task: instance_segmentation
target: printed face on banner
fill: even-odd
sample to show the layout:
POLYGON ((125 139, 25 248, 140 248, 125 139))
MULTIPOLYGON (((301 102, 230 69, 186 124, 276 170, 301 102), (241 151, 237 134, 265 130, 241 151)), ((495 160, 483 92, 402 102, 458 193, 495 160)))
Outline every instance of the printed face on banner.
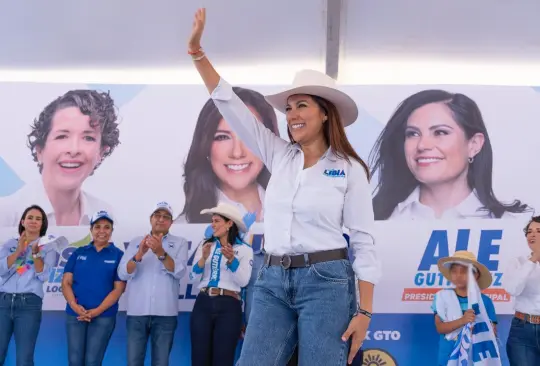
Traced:
POLYGON ((494 153, 488 131, 481 110, 474 100, 465 94, 448 92, 444 90, 431 89, 421 91, 409 96, 400 103, 383 130, 370 154, 372 173, 378 178, 377 188, 373 201, 376 220, 399 219, 405 220, 418 219, 430 220, 435 219, 498 218, 518 216, 522 214, 530 215, 532 208, 518 200, 510 200, 510 204, 499 200, 493 190, 493 175, 494 153))
MULTIPOLYGON (((270 178, 270 173, 263 163, 239 138, 220 114, 213 100, 209 99, 203 106, 197 119, 190 148, 184 163, 184 189, 185 203, 180 216, 175 219, 175 223, 210 223, 211 216, 199 214, 202 209, 216 206, 219 201, 224 201, 237 206, 243 215, 254 214, 258 222, 262 221, 263 215, 264 192, 270 178)), ((269 105, 261 94, 251 89, 236 87, 232 87, 236 94, 244 102, 256 119, 268 129, 279 136, 279 132, 275 110, 269 105)))
MULTIPOLYGON (((247 190, 252 189, 256 191, 258 186, 257 179, 263 168, 263 162, 258 158, 244 145, 225 120, 221 119, 216 130, 209 157, 213 171, 218 179, 220 188, 228 197, 237 197, 247 190)), ((254 108, 251 107, 252 112, 260 119, 260 117, 254 108)))
POLYGON ((443 103, 430 103, 415 110, 408 119, 405 134, 405 154, 408 167, 413 175, 419 183, 430 188, 439 185, 451 185, 453 189, 462 186, 468 191, 467 175, 469 166, 468 158, 473 159, 483 146, 483 135, 479 133, 469 139, 462 128, 456 122, 449 108, 443 103))
POLYGON ((48 136, 43 147, 37 149, 38 160, 42 166, 42 173, 45 186, 53 186, 60 190, 68 190, 79 189, 88 176, 92 173, 102 157, 101 140, 101 130, 90 125, 90 116, 85 115, 76 107, 68 107, 57 110, 53 116, 48 136))

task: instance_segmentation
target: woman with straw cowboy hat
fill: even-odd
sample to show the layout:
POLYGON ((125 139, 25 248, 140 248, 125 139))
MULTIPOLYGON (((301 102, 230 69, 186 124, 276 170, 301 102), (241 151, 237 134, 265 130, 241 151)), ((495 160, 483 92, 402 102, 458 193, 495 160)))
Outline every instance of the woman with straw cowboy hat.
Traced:
POLYGON ((259 272, 253 297, 253 305, 239 362, 241 366, 286 364, 298 343, 299 365, 339 365, 352 361, 364 340, 371 317, 374 285, 379 280, 381 269, 376 256, 373 235, 374 221, 367 166, 355 152, 346 137, 344 127, 354 123, 359 113, 355 102, 347 95, 336 88, 334 80, 323 74, 312 70, 303 70, 297 74, 292 87, 280 93, 266 97, 267 101, 278 110, 286 114, 290 142, 283 140, 262 125, 215 70, 201 47, 200 42, 205 23, 205 9, 199 9, 196 14, 188 47, 188 52, 221 114, 245 145, 262 160, 272 174, 267 188, 265 200, 265 263, 259 272), (343 225, 349 230, 350 243, 356 259, 352 265, 349 261, 346 241, 343 235, 343 225), (355 297, 355 273, 358 278, 360 296, 358 309, 355 297))
POLYGON ((191 318, 190 326, 191 330, 192 364, 199 366, 233 365, 237 343, 241 333, 243 323, 241 291, 248 283, 251 277, 253 258, 252 248, 242 240, 242 234, 248 231, 239 209, 229 203, 219 203, 216 207, 202 210, 200 214, 207 214, 211 215, 212 236, 204 241, 195 254, 193 267, 189 278, 193 280, 200 279, 198 286, 200 292, 196 299, 191 318))

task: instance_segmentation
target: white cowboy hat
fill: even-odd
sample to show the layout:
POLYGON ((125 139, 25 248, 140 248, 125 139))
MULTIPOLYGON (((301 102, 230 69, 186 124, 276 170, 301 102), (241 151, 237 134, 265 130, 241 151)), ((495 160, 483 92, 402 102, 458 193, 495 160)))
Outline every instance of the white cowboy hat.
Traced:
POLYGON ((479 288, 483 290, 487 288, 491 285, 492 281, 492 276, 490 272, 486 266, 478 262, 476 258, 473 253, 466 251, 456 251, 453 256, 442 258, 438 261, 438 266, 439 270, 447 280, 451 281, 450 272, 450 268, 452 264, 460 264, 466 266, 471 263, 479 274, 478 283, 479 288))
POLYGON ((239 210, 235 206, 225 203, 218 203, 217 207, 207 209, 203 209, 199 214, 217 214, 225 217, 233 221, 237 226, 240 232, 247 232, 247 228, 244 222, 243 223, 243 218, 239 210))
POLYGON ((280 112, 285 113, 288 98, 293 95, 300 94, 314 95, 327 100, 335 105, 340 115, 343 126, 345 127, 355 122, 358 116, 358 107, 352 98, 345 93, 337 89, 335 80, 327 75, 318 71, 306 69, 297 72, 293 81, 291 88, 276 94, 264 96, 267 102, 280 112))

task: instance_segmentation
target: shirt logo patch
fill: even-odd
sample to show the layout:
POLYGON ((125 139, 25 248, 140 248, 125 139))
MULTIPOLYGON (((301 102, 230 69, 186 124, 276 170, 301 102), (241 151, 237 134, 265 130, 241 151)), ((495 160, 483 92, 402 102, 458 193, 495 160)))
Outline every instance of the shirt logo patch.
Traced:
POLYGON ((344 170, 334 169, 325 169, 323 174, 326 176, 332 177, 335 178, 343 178, 346 176, 344 170))
POLYGON ((115 264, 117 262, 114 260, 104 260, 104 264, 105 263, 115 264))
POLYGON ((77 258, 77 260, 87 260, 87 256, 82 255, 78 255, 77 258))

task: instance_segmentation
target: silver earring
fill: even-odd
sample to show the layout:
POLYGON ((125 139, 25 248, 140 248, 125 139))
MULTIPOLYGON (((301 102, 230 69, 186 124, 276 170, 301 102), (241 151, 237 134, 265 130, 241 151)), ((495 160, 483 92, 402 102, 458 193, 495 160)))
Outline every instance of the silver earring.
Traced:
POLYGON ((468 160, 469 164, 472 164, 474 160, 474 158, 473 157, 469 157, 468 160))

